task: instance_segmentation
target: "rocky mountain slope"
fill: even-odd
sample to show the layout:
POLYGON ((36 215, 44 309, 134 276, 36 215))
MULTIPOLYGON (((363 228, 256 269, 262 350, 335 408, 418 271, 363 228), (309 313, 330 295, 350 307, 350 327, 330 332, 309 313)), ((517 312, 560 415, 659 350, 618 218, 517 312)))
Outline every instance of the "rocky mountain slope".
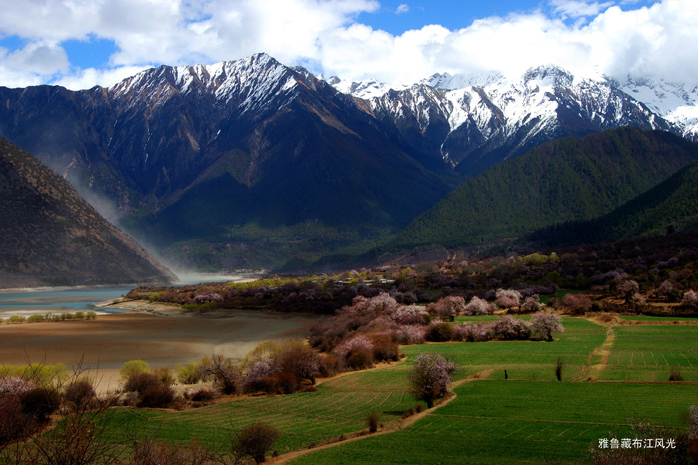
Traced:
POLYGON ((69 183, 44 166, 29 154, 0 138, 0 240, 0 287, 49 286, 140 283, 173 283, 177 278, 126 235, 109 223, 78 195, 69 183))

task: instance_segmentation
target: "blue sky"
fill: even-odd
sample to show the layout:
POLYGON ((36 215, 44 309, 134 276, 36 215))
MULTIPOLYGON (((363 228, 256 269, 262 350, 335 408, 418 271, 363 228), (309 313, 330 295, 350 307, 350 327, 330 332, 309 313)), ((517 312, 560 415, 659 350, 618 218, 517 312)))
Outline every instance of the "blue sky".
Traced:
POLYGON ((0 85, 14 87, 49 83, 78 88, 112 84, 145 68, 161 64, 180 65, 236 60, 257 52, 267 52, 286 65, 303 64, 315 73, 335 74, 347 79, 375 78, 389 83, 410 83, 436 72, 465 73, 494 71, 514 75, 536 65, 553 63, 578 73, 597 73, 619 78, 650 75, 687 82, 698 75, 698 2, 692 0, 496 0, 492 1, 442 0, 105 0, 0 0, 0 85))

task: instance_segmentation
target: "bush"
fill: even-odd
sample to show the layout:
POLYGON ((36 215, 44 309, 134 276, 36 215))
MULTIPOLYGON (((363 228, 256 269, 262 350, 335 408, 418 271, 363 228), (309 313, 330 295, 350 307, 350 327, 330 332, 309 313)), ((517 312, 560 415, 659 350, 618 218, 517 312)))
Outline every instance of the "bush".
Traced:
POLYGON ((347 367, 354 370, 358 370, 370 368, 373 366, 373 357, 372 350, 370 351, 366 349, 353 349, 348 355, 345 362, 347 367))
POLYGON ((80 380, 82 381, 77 381, 70 384, 65 388, 63 397, 66 401, 71 403, 78 407, 87 405, 89 403, 95 398, 96 394, 92 384, 86 380, 80 380))
POLYGON ((177 370, 177 379, 180 384, 197 384, 200 380, 199 365, 196 361, 184 366, 179 366, 177 370))
POLYGON ((189 447, 161 442, 156 442, 153 438, 140 441, 135 441, 133 447, 134 463, 138 465, 201 465, 214 463, 212 454, 194 441, 189 447))
POLYGON ((280 371, 293 374, 299 381, 305 379, 309 380, 311 384, 315 384, 315 377, 319 375, 324 361, 322 357, 311 348, 298 341, 291 341, 286 343, 280 348, 279 367, 280 371))
POLYGON ((452 327, 448 323, 443 322, 435 324, 429 326, 426 332, 426 340, 433 342, 443 342, 448 341, 452 338, 454 333, 452 327))
POLYGON ((211 360, 207 364, 202 364, 201 371, 205 377, 212 378, 217 389, 227 395, 234 394, 239 394, 242 390, 243 379, 242 374, 233 364, 230 360, 221 355, 217 354, 212 356, 211 360))
POLYGON ((299 387, 299 383, 297 377, 293 373, 282 371, 277 373, 273 376, 276 386, 277 392, 284 394, 289 394, 293 393, 297 391, 299 387))
POLYGON ((124 391, 129 392, 135 392, 141 395, 152 387, 163 385, 156 375, 149 373, 133 373, 128 379, 124 387, 124 391))
POLYGON ((463 313, 466 315, 481 315, 492 314, 497 307, 493 304, 489 303, 485 300, 474 296, 471 300, 465 307, 463 313))
POLYGON ((48 416, 59 409, 61 401, 60 395, 54 390, 42 388, 37 388, 23 394, 20 398, 20 402, 22 406, 22 412, 27 415, 35 418, 40 422, 44 422, 48 420, 48 416))
POLYGON ((394 342, 388 337, 376 337, 373 342, 373 359, 378 362, 385 361, 387 362, 399 360, 399 353, 398 344, 394 342))
POLYGON ((22 406, 17 396, 5 396, 0 399, 0 449, 5 444, 24 438, 32 432, 36 425, 36 420, 32 417, 23 412, 22 406))
POLYGON ((148 363, 144 361, 140 360, 132 360, 127 362, 120 368, 119 372, 121 376, 124 381, 128 380, 132 375, 139 374, 149 373, 150 369, 148 363))
POLYGON ((279 438, 279 431, 274 427, 261 423, 255 423, 244 428, 236 434, 233 446, 234 455, 237 457, 243 457, 247 456, 253 458, 257 464, 265 462, 267 453, 273 446, 279 438))
POLYGON ((159 383, 156 385, 151 386, 141 394, 139 401, 137 406, 143 408, 161 408, 168 407, 174 401, 175 395, 174 390, 169 386, 159 383))
POLYGON ((161 368, 154 370, 153 374, 159 379, 162 384, 169 386, 174 385, 176 381, 171 369, 164 367, 166 368, 161 368))
POLYGON ((377 432, 379 424, 380 417, 378 413, 374 412, 367 417, 367 422, 369 430, 370 433, 374 433, 377 432))
POLYGON ((684 381, 680 367, 672 367, 670 372, 669 381, 675 382, 684 381))
POLYGON ((191 399, 192 401, 203 402, 213 401, 214 397, 213 393, 210 390, 206 389, 201 389, 192 394, 191 399))
POLYGON ((558 381, 562 381, 562 374, 564 366, 564 362, 561 357, 558 357, 555 368, 555 375, 558 381))

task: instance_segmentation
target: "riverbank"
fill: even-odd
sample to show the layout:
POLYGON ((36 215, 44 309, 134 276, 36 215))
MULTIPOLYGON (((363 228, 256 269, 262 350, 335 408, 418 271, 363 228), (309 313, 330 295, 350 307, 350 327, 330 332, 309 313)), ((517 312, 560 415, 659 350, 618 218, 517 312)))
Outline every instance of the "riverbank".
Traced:
POLYGON ((269 340, 303 338, 314 321, 311 317, 250 311, 242 311, 208 314, 191 313, 178 308, 137 301, 110 303, 103 304, 120 308, 130 313, 100 315, 96 320, 65 321, 10 325, 0 325, 0 365, 22 365, 40 362, 47 364, 63 363, 70 369, 81 363, 88 376, 95 378, 100 392, 119 388, 118 369, 127 361, 137 359, 145 360, 153 368, 168 367, 173 368, 215 353, 239 360, 260 343, 269 340))

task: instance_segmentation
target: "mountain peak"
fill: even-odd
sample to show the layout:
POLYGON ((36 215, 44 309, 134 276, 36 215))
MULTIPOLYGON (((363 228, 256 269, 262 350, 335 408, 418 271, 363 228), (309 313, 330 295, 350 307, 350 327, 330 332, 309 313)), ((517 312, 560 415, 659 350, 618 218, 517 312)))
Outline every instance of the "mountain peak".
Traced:
POLYGON ((524 83, 527 84, 532 81, 541 81, 547 84, 556 87, 568 87, 572 85, 574 81, 574 76, 566 70, 554 65, 545 65, 530 69, 524 74, 523 79, 524 83))

